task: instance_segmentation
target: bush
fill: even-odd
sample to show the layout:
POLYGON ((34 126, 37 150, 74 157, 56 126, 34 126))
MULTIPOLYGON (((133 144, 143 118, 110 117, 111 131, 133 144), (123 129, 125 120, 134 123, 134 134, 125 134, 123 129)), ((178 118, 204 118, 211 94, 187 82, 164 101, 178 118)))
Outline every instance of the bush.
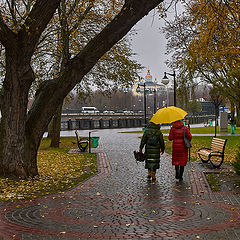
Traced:
POLYGON ((238 146, 237 154, 236 155, 235 160, 232 164, 237 175, 240 175, 240 146, 238 146))

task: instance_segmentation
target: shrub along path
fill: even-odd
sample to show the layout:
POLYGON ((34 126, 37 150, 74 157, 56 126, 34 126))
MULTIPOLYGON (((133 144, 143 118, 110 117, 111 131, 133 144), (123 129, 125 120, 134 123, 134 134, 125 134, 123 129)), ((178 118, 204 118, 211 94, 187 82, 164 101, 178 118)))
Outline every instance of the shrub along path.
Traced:
POLYGON ((99 130, 96 134, 100 136, 102 149, 98 149, 99 170, 98 174, 72 189, 63 193, 26 201, 16 201, 4 203, 0 203, 0 239, 48 240, 103 239, 140 239, 144 238, 155 239, 239 239, 240 233, 240 195, 227 192, 212 192, 203 173, 206 169, 200 163, 190 162, 186 168, 183 183, 174 179, 174 169, 171 165, 171 157, 167 154, 162 155, 161 166, 157 174, 157 180, 155 184, 146 180, 146 171, 143 164, 137 164, 133 158, 133 151, 139 148, 139 134, 118 133, 118 129, 113 130, 99 130))

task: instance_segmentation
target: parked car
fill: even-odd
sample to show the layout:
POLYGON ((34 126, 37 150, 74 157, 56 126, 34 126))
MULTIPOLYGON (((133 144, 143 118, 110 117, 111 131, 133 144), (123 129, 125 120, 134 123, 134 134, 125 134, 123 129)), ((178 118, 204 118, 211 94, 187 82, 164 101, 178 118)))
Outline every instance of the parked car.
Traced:
POLYGON ((126 113, 133 113, 135 112, 128 110, 126 110, 122 112, 126 113))
POLYGON ((124 111, 122 110, 117 110, 114 112, 119 113, 124 113, 124 111))
POLYGON ((82 107, 82 112, 85 113, 99 113, 99 109, 98 111, 96 107, 82 107))
POLYGON ((110 110, 106 110, 104 111, 102 112, 107 114, 110 113, 114 113, 114 111, 110 110))

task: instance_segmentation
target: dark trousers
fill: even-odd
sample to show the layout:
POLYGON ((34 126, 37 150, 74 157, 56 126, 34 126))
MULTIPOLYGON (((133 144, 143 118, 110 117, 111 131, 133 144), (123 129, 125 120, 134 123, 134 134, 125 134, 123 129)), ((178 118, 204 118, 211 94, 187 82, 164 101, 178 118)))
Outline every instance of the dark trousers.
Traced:
POLYGON ((175 165, 176 175, 176 179, 182 179, 183 178, 184 166, 175 165))

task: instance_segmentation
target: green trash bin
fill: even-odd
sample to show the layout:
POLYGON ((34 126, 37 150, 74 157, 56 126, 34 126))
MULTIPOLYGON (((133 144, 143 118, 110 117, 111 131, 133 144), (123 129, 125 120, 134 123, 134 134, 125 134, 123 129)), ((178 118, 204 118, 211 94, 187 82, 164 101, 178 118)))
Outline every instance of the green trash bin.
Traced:
POLYGON ((91 137, 94 148, 98 147, 99 137, 91 137))
POLYGON ((230 130, 231 134, 235 134, 235 125, 233 124, 230 125, 230 130))
POLYGON ((209 121, 209 126, 212 126, 212 119, 209 119, 208 123, 209 121))

